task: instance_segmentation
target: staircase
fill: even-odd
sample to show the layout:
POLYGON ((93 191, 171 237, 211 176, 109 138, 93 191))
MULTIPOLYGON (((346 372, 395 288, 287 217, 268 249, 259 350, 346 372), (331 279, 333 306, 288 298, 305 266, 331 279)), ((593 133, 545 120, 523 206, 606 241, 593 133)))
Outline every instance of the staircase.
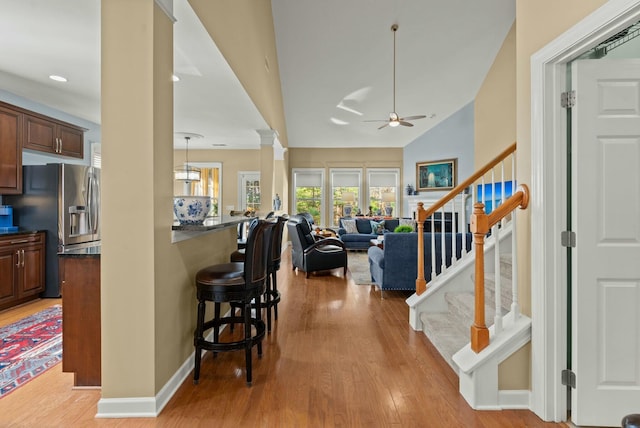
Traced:
MULTIPOLYGON (((473 291, 474 278, 472 274, 468 279, 470 284, 468 290, 456 291, 444 291, 444 298, 447 308, 447 312, 420 312, 420 319, 422 323, 422 330, 443 357, 457 374, 459 368, 452 360, 453 355, 469 343, 469 327, 473 324, 474 305, 475 299, 473 291)), ((506 314, 510 309, 512 299, 511 283, 512 273, 512 257, 510 251, 500 255, 501 295, 502 316, 506 314)), ((485 317, 488 325, 492 325, 495 315, 495 272, 485 272, 485 317)))
POLYGON ((499 390, 498 380, 500 364, 531 341, 531 319, 520 312, 517 282, 517 258, 516 209, 527 209, 529 201, 529 191, 526 184, 516 184, 513 178, 517 176, 515 169, 515 143, 454 188, 446 195, 426 208, 422 202, 418 202, 415 215, 418 221, 418 254, 416 292, 406 300, 409 310, 409 323, 414 330, 423 331, 458 375, 460 393, 472 408, 490 410, 529 408, 529 390, 499 390), (444 247, 423 250, 421 225, 430 217, 433 231, 433 213, 461 212, 461 224, 473 234, 473 250, 461 252, 461 256, 436 276, 432 271, 427 285, 424 269, 423 257, 431 257, 433 267, 438 253, 444 253, 444 247), (472 212, 467 222, 467 198, 471 199, 472 212), (511 168, 510 181, 507 172, 511 168))

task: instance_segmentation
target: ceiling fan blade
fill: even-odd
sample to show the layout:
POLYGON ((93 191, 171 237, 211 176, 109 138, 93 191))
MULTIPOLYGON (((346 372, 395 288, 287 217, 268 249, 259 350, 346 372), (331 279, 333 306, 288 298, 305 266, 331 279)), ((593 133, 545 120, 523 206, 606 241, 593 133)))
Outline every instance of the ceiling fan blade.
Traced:
POLYGON ((390 125, 389 124, 388 122, 378 128, 378 130, 382 129, 390 125))
POLYGON ((362 122, 388 122, 388 119, 384 119, 386 120, 365 120, 362 122))
POLYGON ((414 116, 410 116, 402 118, 400 119, 403 120, 414 120, 419 119, 426 118, 426 115, 416 115, 414 116))
POLYGON ((398 120, 399 124, 405 126, 410 127, 415 126, 409 122, 407 122, 403 120, 398 120))

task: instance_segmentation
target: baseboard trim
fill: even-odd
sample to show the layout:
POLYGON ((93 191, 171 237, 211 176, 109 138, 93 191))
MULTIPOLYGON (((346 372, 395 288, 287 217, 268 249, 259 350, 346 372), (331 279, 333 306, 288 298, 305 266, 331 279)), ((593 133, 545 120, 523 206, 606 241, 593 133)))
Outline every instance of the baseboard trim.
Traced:
MULTIPOLYGON (((191 373, 194 367, 194 363, 195 351, 190 354, 190 355, 179 368, 158 393, 155 397, 106 398, 102 398, 98 401, 96 418, 144 418, 157 417, 178 389, 191 373)), ((210 341, 213 341, 213 330, 205 338, 210 341)), ((225 329, 226 325, 222 327, 221 332, 225 329)), ((230 312, 224 315, 229 316, 230 312)))
POLYGON ((530 402, 531 392, 528 390, 502 390, 498 392, 498 400, 499 406, 502 410, 513 409, 530 409, 530 402))

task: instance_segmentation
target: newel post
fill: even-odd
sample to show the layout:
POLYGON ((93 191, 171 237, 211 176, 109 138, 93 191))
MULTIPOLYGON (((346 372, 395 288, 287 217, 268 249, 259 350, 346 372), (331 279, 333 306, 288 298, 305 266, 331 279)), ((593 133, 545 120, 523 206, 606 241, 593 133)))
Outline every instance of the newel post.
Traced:
POLYGON ((484 271, 484 239, 489 229, 487 216, 484 211, 484 204, 480 203, 476 203, 470 221, 470 229, 474 237, 475 261, 475 307, 474 322, 470 329, 471 337, 471 349, 477 353, 489 345, 489 331, 485 323, 484 271))
POLYGON ((426 282, 424 274, 424 222, 426 219, 426 211, 423 207, 423 202, 418 202, 417 207, 417 241, 417 269, 416 290, 416 294, 420 295, 426 291, 426 282))

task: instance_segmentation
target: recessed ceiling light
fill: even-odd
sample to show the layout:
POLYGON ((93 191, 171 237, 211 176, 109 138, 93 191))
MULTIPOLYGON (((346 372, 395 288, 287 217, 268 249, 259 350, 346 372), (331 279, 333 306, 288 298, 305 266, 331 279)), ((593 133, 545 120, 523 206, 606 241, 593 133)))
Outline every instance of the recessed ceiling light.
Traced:
POLYGON ((180 79, 177 75, 173 74, 172 76, 172 80, 173 82, 177 82, 181 80, 180 79))
POLYGON ((55 81, 61 82, 65 82, 69 81, 65 77, 57 75, 50 75, 49 78, 55 81))

